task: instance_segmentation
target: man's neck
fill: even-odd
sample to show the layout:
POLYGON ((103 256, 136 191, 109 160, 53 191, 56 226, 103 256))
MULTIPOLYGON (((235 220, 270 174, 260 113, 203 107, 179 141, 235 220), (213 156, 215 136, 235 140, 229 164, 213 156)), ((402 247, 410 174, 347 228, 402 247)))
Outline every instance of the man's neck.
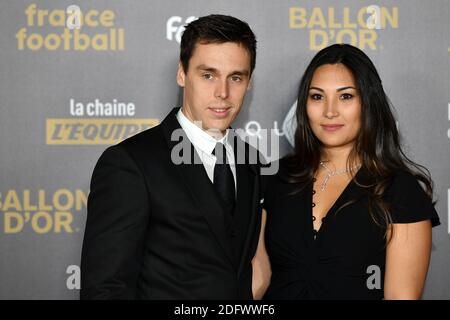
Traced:
POLYGON ((213 128, 204 128, 203 125, 202 121, 193 119, 192 115, 183 108, 180 109, 182 113, 190 122, 194 124, 203 131, 205 132, 216 140, 220 140, 225 136, 227 135, 227 130, 223 131, 213 128))

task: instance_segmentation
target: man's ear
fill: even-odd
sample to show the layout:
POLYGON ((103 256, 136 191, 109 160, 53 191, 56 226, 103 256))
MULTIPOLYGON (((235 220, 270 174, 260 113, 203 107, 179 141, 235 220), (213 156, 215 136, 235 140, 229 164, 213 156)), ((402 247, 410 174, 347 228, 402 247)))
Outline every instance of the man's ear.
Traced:
POLYGON ((177 82, 180 87, 184 87, 185 85, 185 73, 182 65, 181 62, 179 62, 178 67, 176 79, 177 79, 177 82))
POLYGON ((250 78, 249 82, 248 83, 246 91, 247 90, 248 91, 252 89, 253 87, 253 80, 252 79, 254 78, 250 78))

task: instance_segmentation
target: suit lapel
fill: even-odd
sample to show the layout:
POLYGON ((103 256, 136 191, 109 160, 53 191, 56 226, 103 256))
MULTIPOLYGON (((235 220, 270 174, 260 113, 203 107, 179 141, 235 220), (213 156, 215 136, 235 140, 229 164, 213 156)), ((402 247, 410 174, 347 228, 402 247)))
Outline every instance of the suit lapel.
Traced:
POLYGON ((225 213, 213 185, 209 179, 200 158, 176 119, 176 114, 180 108, 175 108, 164 120, 161 124, 170 152, 180 146, 178 142, 183 141, 185 147, 181 149, 181 156, 185 159, 191 159, 190 163, 173 164, 180 175, 182 183, 184 184, 187 191, 193 199, 219 243, 224 250, 229 260, 233 265, 233 257, 231 243, 226 231, 227 219, 228 214, 225 213), (181 138, 172 141, 172 134, 176 129, 180 129, 173 136, 181 138), (182 154, 187 151, 189 155, 182 154))
POLYGON ((238 277, 242 272, 246 262, 248 260, 252 248, 255 244, 255 232, 259 235, 257 231, 259 224, 258 225, 259 197, 259 180, 257 175, 258 173, 256 166, 257 165, 249 164, 248 146, 238 137, 233 135, 236 164, 237 188, 237 210, 242 209, 234 215, 242 215, 238 219, 245 215, 249 215, 248 223, 246 225, 246 229, 241 231, 246 236, 242 238, 243 242, 242 251, 238 262, 238 277), (245 154, 244 163, 242 163, 242 158, 239 160, 239 154, 245 154))
POLYGON ((243 270, 246 261, 248 261, 249 256, 255 237, 255 233, 257 228, 258 214, 258 207, 256 206, 259 202, 258 189, 256 182, 258 180, 249 170, 248 166, 240 165, 236 167, 239 178, 238 181, 238 199, 239 203, 247 203, 242 207, 247 208, 248 212, 241 212, 241 214, 246 214, 250 215, 249 220, 246 230, 243 230, 245 235, 243 246, 238 265, 238 277, 243 270))

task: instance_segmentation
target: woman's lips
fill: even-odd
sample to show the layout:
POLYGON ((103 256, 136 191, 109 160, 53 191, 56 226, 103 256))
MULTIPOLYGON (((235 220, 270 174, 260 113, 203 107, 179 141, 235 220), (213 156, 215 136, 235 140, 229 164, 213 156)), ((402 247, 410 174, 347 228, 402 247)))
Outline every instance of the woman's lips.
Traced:
POLYGON ((337 124, 335 125, 321 125, 321 126, 325 131, 330 132, 334 132, 338 130, 344 126, 344 125, 337 124))

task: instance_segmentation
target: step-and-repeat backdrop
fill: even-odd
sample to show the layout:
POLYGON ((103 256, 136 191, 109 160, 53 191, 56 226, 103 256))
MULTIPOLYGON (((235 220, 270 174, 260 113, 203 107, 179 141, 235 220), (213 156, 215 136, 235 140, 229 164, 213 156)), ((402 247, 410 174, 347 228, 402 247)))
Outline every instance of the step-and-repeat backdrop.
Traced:
POLYGON ((86 204, 91 174, 98 157, 106 147, 159 123, 172 108, 180 105, 181 92, 175 81, 181 35, 185 24, 200 16, 215 13, 234 15, 248 22, 258 37, 257 63, 252 86, 235 126, 257 139, 264 139, 264 129, 275 129, 280 139, 280 156, 292 149, 292 113, 300 78, 307 64, 318 50, 335 42, 355 44, 369 55, 379 70, 387 93, 395 108, 406 151, 413 159, 429 168, 435 183, 437 206, 442 225, 433 230, 433 252, 424 297, 430 299, 450 299, 450 228, 449 221, 450 173, 450 2, 446 0, 359 1, 239 0, 218 1, 204 0, 151 0, 70 0, 0 0, 0 299, 78 299, 80 284, 80 255, 86 217, 86 204))

